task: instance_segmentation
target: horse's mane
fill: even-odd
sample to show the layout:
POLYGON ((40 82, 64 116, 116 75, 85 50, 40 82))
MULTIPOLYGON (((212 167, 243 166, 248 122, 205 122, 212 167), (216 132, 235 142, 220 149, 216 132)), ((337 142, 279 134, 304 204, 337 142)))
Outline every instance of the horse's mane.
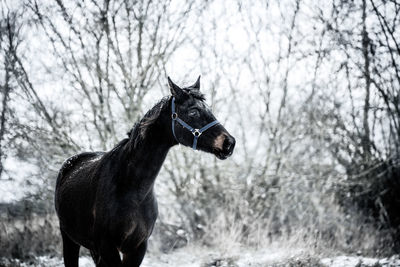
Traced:
POLYGON ((202 93, 198 90, 196 90, 191 87, 187 87, 182 89, 184 90, 184 91, 193 97, 202 101, 206 100, 205 99, 205 97, 203 93, 202 93))
POLYGON ((112 157, 118 151, 123 148, 130 142, 128 150, 133 150, 139 146, 146 136, 150 127, 152 126, 159 117, 163 108, 165 108, 168 101, 171 97, 164 97, 152 108, 144 115, 142 119, 135 123, 131 129, 127 134, 129 138, 125 138, 118 143, 112 150, 107 153, 105 157, 112 157))
POLYGON ((128 140, 132 142, 133 146, 136 147, 147 135, 149 129, 155 122, 159 117, 161 113, 161 111, 168 105, 166 105, 170 97, 164 97, 152 108, 146 113, 140 121, 135 123, 132 129, 127 133, 129 138, 125 139, 128 141, 128 140))

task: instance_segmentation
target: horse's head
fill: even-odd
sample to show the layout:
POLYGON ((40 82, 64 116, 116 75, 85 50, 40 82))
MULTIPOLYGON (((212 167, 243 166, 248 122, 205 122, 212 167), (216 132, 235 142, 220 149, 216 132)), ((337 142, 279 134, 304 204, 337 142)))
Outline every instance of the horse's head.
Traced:
POLYGON ((169 86, 172 94, 171 105, 171 109, 172 131, 177 142, 206 152, 212 153, 220 159, 225 159, 232 155, 235 145, 235 138, 229 134, 227 130, 218 122, 211 111, 204 102, 204 97, 200 90, 200 76, 197 80, 196 83, 189 87, 181 88, 172 82, 168 76, 169 86))

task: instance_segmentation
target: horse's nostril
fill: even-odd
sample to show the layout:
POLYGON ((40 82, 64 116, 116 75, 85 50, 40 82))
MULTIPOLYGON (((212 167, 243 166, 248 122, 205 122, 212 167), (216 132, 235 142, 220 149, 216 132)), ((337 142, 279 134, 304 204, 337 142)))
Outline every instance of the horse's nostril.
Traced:
POLYGON ((229 153, 232 153, 235 145, 235 139, 231 137, 229 137, 225 139, 224 146, 224 150, 229 153))
POLYGON ((225 149, 229 151, 232 145, 233 144, 229 143, 225 146, 225 149))

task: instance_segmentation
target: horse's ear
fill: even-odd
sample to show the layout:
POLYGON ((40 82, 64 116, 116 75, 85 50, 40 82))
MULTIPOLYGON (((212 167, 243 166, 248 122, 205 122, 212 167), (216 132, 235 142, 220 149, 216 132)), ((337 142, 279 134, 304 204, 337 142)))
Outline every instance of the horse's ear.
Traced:
POLYGON ((168 77, 168 84, 172 95, 178 99, 178 98, 182 97, 182 96, 184 93, 182 89, 180 87, 173 83, 169 76, 168 77))
POLYGON ((200 90, 200 80, 201 76, 200 74, 196 82, 191 86, 190 87, 190 88, 198 90, 200 90))

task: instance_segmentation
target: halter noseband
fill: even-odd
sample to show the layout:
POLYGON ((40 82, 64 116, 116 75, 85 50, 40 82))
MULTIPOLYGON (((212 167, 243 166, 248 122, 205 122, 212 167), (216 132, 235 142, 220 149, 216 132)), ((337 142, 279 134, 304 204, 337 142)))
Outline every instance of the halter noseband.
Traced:
POLYGON ((209 123, 203 127, 199 129, 196 129, 192 127, 179 118, 178 115, 175 110, 175 97, 172 97, 172 101, 171 105, 172 115, 171 114, 172 122, 172 132, 175 139, 178 143, 180 143, 176 137, 175 132, 175 126, 174 122, 176 121, 182 125, 185 128, 191 132, 194 136, 192 148, 196 150, 198 138, 200 137, 202 133, 210 128, 215 125, 220 123, 216 120, 214 121, 209 123))

